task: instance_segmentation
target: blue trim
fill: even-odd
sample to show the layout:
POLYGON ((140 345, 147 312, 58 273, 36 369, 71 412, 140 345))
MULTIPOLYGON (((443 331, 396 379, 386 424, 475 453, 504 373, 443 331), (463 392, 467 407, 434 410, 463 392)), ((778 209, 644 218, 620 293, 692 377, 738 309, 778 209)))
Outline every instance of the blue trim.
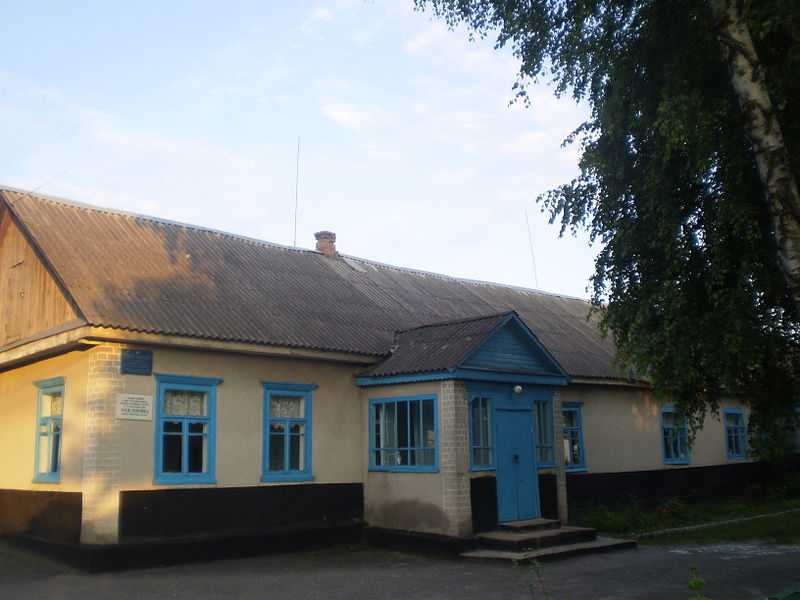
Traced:
POLYGON ((573 430, 577 428, 581 462, 569 465, 565 465, 565 470, 569 472, 583 472, 587 471, 583 429, 582 408, 584 402, 574 401, 563 402, 561 406, 562 412, 567 411, 576 412, 576 417, 577 427, 568 427, 564 426, 562 432, 562 440, 564 433, 568 430, 573 430))
POLYGON ((60 483, 61 467, 61 458, 63 446, 63 417, 66 403, 65 382, 64 377, 56 377, 34 382, 34 385, 38 388, 36 409, 35 442, 34 470, 32 483, 60 483), (52 449, 52 439, 53 435, 52 428, 52 423, 57 423, 60 429, 59 434, 59 444, 56 468, 55 472, 40 473, 39 465, 40 455, 40 439, 43 435, 39 432, 42 425, 48 425, 48 431, 47 436, 50 440, 50 445, 52 449), (62 402, 62 411, 60 417, 42 417, 42 395, 54 392, 61 392, 62 402))
POLYGON ((276 382, 262 382, 263 390, 263 415, 262 440, 262 482, 307 481, 313 480, 312 449, 313 429, 312 425, 313 407, 313 391, 319 387, 315 384, 307 384, 276 382), (303 410, 304 418, 275 419, 285 422, 284 457, 284 468, 280 471, 269 471, 270 430, 271 416, 270 412, 271 406, 271 393, 277 393, 302 398, 304 406, 303 410), (289 449, 291 437, 289 430, 289 423, 300 423, 305 426, 304 445, 304 468, 299 470, 293 470, 286 468, 290 455, 289 449))
MULTIPOLYGON (((421 395, 386 397, 369 399, 369 471, 380 472, 414 472, 435 473, 439 472, 439 415, 438 396, 434 393, 421 395), (418 401, 433 400, 433 408, 434 440, 434 465, 376 466, 374 462, 374 454, 382 448, 375 448, 375 406, 381 404, 418 401)), ((430 449, 422 446, 413 449, 421 450, 430 449)))
POLYGON ((311 392, 315 390, 319 387, 317 384, 307 384, 283 382, 262 381, 263 390, 274 390, 288 392, 311 392))
POLYGON ((525 383, 544 385, 564 386, 568 384, 568 378, 556 375, 531 375, 480 370, 463 368, 429 373, 423 373, 377 377, 356 377, 356 386, 365 387, 429 381, 437 381, 454 379, 459 380, 520 384, 525 383))
POLYGON ((747 428, 745 420, 745 414, 743 410, 739 408, 725 408, 722 410, 723 420, 723 426, 725 435, 726 455, 729 460, 741 460, 746 458, 747 454, 747 428), (729 428, 726 417, 728 415, 736 415, 741 417, 741 425, 736 428, 741 428, 741 432, 734 433, 739 437, 740 452, 733 452, 730 445, 730 435, 729 428))
MULTIPOLYGON (((667 458, 665 438, 664 413, 671 413, 680 416, 680 413, 674 404, 667 404, 661 407, 660 416, 660 433, 662 452, 663 463, 667 465, 686 465, 690 464, 691 458, 691 453, 688 444, 688 425, 684 422, 683 427, 674 429, 685 432, 679 439, 685 439, 685 450, 686 458, 667 458)), ((679 440, 679 445, 682 443, 679 440)))
POLYGON ((180 375, 174 374, 169 374, 155 373, 154 375, 158 384, 180 384, 200 386, 216 386, 223 383, 223 378, 204 377, 180 375))
POLYGON ((555 456, 556 452, 555 412, 555 408, 552 394, 548 397, 534 397, 532 403, 532 408, 535 421, 534 440, 538 469, 544 469, 555 468, 556 464, 555 456), (549 419, 548 423, 551 434, 551 438, 548 445, 547 440, 540 440, 540 432, 544 432, 544 426, 539 421, 537 404, 546 405, 549 409, 547 411, 549 419), (539 450, 543 448, 549 450, 552 460, 540 461, 539 450))
POLYGON ((495 398, 489 393, 479 393, 470 393, 469 406, 469 438, 470 442, 469 446, 470 464, 469 470, 473 472, 492 471, 496 471, 494 435, 494 412, 495 398), (475 437, 473 409, 474 411, 474 401, 480 398, 488 400, 488 408, 489 430, 491 433, 492 438, 488 447, 490 459, 489 464, 481 465, 474 464, 475 437))
POLYGON ((64 377, 60 376, 47 379, 35 381, 34 384, 39 389, 45 388, 64 387, 65 383, 64 377))
MULTIPOLYGON (((193 484, 215 484, 216 412, 217 387, 223 380, 219 378, 214 378, 176 375, 172 374, 155 374, 157 384, 154 471, 154 484, 178 485, 193 484), (161 469, 163 462, 163 424, 165 420, 200 421, 207 423, 207 471, 203 473, 164 473, 161 469), (198 418, 176 417, 163 414, 164 392, 172 389, 205 392, 207 396, 207 416, 198 418)), ((182 455, 188 463, 188 433, 182 433, 183 451, 182 455)))

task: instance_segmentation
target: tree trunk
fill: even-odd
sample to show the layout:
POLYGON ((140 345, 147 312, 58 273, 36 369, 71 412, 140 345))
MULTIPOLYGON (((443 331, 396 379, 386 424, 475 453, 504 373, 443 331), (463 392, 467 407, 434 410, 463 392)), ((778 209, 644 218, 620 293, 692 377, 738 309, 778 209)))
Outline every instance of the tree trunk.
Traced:
POLYGON ((767 89, 764 72, 755 49, 748 27, 741 10, 742 0, 709 0, 718 27, 717 33, 724 55, 728 58, 732 86, 745 116, 747 134, 752 144, 778 249, 778 261, 796 308, 800 314, 800 196, 797 181, 792 171, 781 128, 767 89))

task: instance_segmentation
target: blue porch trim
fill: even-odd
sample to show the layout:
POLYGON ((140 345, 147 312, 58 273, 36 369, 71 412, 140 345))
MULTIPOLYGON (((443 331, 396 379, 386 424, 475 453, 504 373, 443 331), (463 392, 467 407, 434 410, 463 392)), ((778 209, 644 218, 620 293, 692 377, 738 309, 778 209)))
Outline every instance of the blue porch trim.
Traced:
POLYGON ((365 387, 430 381, 455 380, 520 384, 525 383, 541 385, 564 386, 568 385, 568 377, 558 375, 537 375, 513 373, 507 373, 496 371, 485 371, 474 369, 461 368, 435 372, 375 377, 356 377, 356 386, 365 387))

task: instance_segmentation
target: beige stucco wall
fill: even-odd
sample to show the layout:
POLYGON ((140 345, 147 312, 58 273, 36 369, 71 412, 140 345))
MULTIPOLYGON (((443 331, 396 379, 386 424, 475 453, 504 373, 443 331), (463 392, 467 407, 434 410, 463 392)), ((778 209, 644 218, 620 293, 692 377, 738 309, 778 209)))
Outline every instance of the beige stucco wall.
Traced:
POLYGON ((365 486, 365 519, 368 525, 378 527, 448 535, 454 526, 445 506, 445 479, 442 472, 442 382, 423 382, 419 383, 363 388, 360 393, 363 407, 362 420, 363 428, 362 445, 365 459, 363 467, 365 486), (369 445, 369 413, 367 409, 370 399, 410 396, 416 395, 436 395, 436 408, 440 434, 440 445, 439 449, 440 471, 435 473, 383 472, 368 471, 367 452, 369 445))
MULTIPOLYGON (((313 481, 319 483, 346 483, 362 481, 366 453, 362 436, 363 414, 359 394, 353 379, 358 367, 342 364, 157 348, 154 352, 154 373, 220 378, 224 380, 217 390, 216 448, 216 480, 218 486, 273 485, 262 483, 263 381, 318 384, 313 394, 312 421, 313 434, 312 449, 313 481)), ((118 422, 120 450, 120 490, 163 488, 171 486, 154 484, 155 422, 122 420, 118 422)), ((124 375, 123 392, 156 396, 155 377, 124 375)))
MULTIPOLYGON (((686 467, 665 465, 663 459, 660 413, 662 404, 649 391, 636 388, 604 386, 583 386, 568 386, 562 393, 562 402, 577 401, 582 402, 583 430, 587 469, 593 473, 634 471, 686 467)), ((708 414, 703 429, 697 433, 688 467, 718 465, 729 463, 726 452, 725 431, 720 415, 708 414)), ((720 406, 745 408, 736 402, 724 401, 720 406)))
POLYGON ((76 351, 12 370, 0 373, 0 477, 0 489, 79 491, 81 485, 88 369, 88 357, 86 353, 76 351), (36 430, 36 417, 38 390, 34 382, 54 377, 63 377, 65 382, 62 443, 60 460, 61 476, 59 483, 33 483, 36 430))

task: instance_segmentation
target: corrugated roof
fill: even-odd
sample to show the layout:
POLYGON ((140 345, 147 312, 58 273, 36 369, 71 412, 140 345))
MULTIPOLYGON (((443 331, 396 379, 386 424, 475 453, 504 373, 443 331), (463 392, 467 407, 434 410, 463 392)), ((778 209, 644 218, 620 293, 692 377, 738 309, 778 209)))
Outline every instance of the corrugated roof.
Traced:
POLYGON ((467 280, 386 265, 350 256, 329 258, 316 251, 292 248, 203 228, 79 204, 2 187, 0 193, 46 257, 90 325, 164 334, 374 355, 389 355, 396 331, 440 321, 515 311, 572 377, 626 378, 614 367, 614 347, 587 318, 589 304, 582 300, 509 286, 467 280))
POLYGON ((466 356, 479 347, 487 338, 513 311, 480 317, 454 320, 411 328, 397 333, 391 355, 385 360, 368 371, 364 376, 388 376, 392 375, 433 372, 456 368, 466 356))

